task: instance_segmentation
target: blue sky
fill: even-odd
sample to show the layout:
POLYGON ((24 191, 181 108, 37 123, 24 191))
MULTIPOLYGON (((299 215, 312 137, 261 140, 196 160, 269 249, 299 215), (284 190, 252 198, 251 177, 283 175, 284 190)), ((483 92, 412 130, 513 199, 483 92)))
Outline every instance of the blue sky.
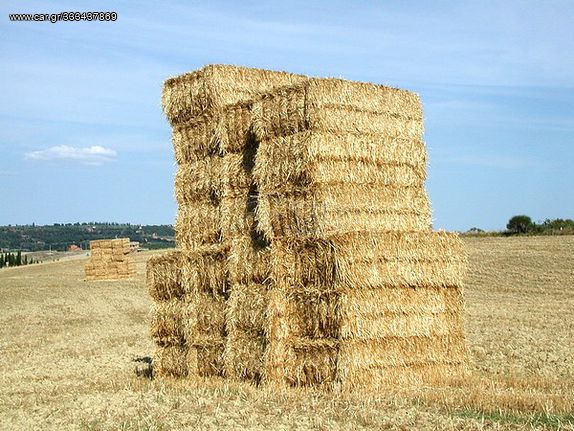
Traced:
POLYGON ((536 220, 560 217, 574 218, 574 20, 574 1, 382 1, 266 2, 262 1, 114 2, 79 1, 67 2, 3 2, 0 7, 0 224, 45 224, 81 221, 110 221, 157 224, 174 222, 176 207, 172 188, 175 169, 168 125, 160 109, 161 85, 166 78, 216 62, 283 70, 319 76, 332 76, 402 87, 419 92, 424 105, 429 159, 427 188, 432 202, 435 229, 464 230, 474 226, 501 230, 512 215, 526 213, 536 220), (7 14, 117 10, 117 22, 79 22, 39 23, 10 22, 7 14))

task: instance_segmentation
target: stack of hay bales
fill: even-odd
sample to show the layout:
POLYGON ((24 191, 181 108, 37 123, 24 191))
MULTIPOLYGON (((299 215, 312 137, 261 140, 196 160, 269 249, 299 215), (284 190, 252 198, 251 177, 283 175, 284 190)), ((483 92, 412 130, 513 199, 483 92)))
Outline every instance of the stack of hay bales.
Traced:
POLYGON ((132 260, 130 256, 131 251, 130 246, 130 241, 127 237, 118 239, 104 240, 98 240, 90 241, 90 248, 91 252, 89 261, 85 267, 85 272, 86 280, 116 280, 132 278, 136 272, 135 264, 132 260))
POLYGON ((424 185, 426 166, 422 111, 418 97, 413 93, 375 85, 331 79, 309 79, 298 75, 226 66, 210 66, 165 82, 162 104, 173 129, 173 142, 177 163, 176 192, 179 208, 175 233, 181 252, 149 261, 150 292, 156 301, 153 327, 164 328, 153 332, 158 347, 156 373, 166 375, 222 375, 282 385, 341 384, 346 387, 428 381, 465 369, 466 349, 462 327, 462 280, 467 259, 461 242, 455 235, 432 231, 430 207, 424 185), (154 293, 163 282, 169 294, 154 293), (180 281, 164 283, 163 278, 180 281))
POLYGON ((277 384, 300 385, 338 383, 349 388, 365 384, 380 385, 434 380, 465 369, 466 347, 463 333, 461 288, 466 259, 462 243, 454 234, 432 232, 430 207, 424 187, 426 154, 423 138, 423 115, 418 97, 410 92, 369 84, 330 79, 311 79, 302 83, 277 90, 263 96, 253 104, 254 129, 259 145, 254 172, 259 193, 257 209, 258 227, 271 244, 272 285, 267 313, 268 346, 265 369, 267 381, 277 384))
MULTIPOLYGON (((243 114, 249 113, 249 105, 241 105, 261 91, 267 91, 278 85, 286 85, 301 79, 292 74, 226 66, 208 66, 200 70, 170 79, 165 83, 162 98, 164 111, 172 127, 172 137, 178 169, 175 182, 175 192, 179 208, 175 227, 177 244, 181 251, 180 267, 183 296, 171 304, 171 310, 179 310, 183 341, 179 341, 177 352, 181 355, 174 362, 188 364, 187 369, 160 365, 158 369, 180 369, 181 375, 218 376, 225 374, 238 377, 250 373, 242 364, 246 360, 237 349, 229 348, 238 339, 244 340, 243 327, 228 310, 235 308, 244 300, 241 286, 252 286, 263 283, 265 276, 258 273, 250 276, 246 273, 264 258, 265 252, 257 240, 253 240, 250 232, 253 221, 250 198, 253 191, 250 173, 254 149, 239 139, 222 141, 223 119, 244 122, 243 114)), ((158 343, 158 357, 165 357, 165 347, 154 337, 158 343)), ((255 338, 261 342, 261 334, 259 330, 255 338)), ((156 310, 152 321, 158 321, 156 310)), ((151 261, 152 273, 156 262, 151 261)), ((178 339, 179 335, 174 334, 173 340, 178 339)))

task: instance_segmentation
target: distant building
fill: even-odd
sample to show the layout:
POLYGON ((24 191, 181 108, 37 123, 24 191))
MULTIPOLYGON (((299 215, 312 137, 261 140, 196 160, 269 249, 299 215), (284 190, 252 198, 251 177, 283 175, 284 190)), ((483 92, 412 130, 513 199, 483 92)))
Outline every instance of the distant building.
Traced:
POLYGON ((82 251, 82 248, 74 244, 73 244, 68 247, 68 251, 82 251))

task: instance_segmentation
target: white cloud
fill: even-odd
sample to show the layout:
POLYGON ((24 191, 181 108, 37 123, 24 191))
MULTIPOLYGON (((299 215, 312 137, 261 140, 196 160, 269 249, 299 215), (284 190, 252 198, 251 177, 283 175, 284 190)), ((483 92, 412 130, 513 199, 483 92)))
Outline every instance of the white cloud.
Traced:
POLYGON ((64 145, 60 145, 51 147, 45 150, 35 151, 25 153, 25 159, 30 160, 39 160, 43 161, 56 160, 68 160, 90 165, 99 165, 103 163, 115 161, 117 154, 115 150, 96 145, 88 147, 75 147, 64 145))

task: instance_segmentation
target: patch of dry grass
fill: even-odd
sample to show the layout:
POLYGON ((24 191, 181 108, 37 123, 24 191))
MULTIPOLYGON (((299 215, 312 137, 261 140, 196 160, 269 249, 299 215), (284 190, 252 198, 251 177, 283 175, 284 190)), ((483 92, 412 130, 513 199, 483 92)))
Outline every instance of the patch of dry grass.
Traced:
POLYGON ((134 281, 100 282, 83 282, 83 259, 1 270, 0 276, 0 429, 121 429, 146 430, 179 429, 527 429, 543 427, 573 429, 574 351, 574 236, 561 237, 493 238, 466 238, 472 270, 466 288, 467 309, 466 328, 473 358, 473 373, 468 379, 440 387, 413 390, 400 388, 381 395, 323 393, 305 388, 283 392, 228 382, 150 381, 134 377, 132 358, 153 354, 153 346, 148 334, 150 301, 144 283, 144 264, 153 253, 138 254, 137 258, 138 276, 134 281))

